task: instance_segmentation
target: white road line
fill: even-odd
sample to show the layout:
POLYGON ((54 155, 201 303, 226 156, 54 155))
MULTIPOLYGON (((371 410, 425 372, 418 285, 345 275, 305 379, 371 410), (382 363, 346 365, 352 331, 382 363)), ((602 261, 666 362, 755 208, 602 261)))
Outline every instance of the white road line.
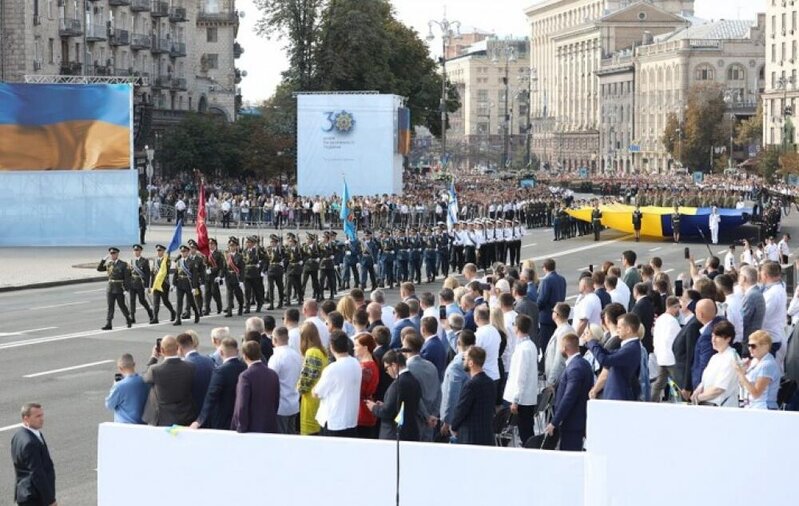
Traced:
POLYGON ((59 328, 57 327, 45 327, 41 328, 11 332, 0 332, 0 337, 6 337, 32 333, 47 330, 51 330, 59 328))
POLYGON ((534 244, 531 244, 523 246, 522 245, 522 249, 524 249, 532 247, 537 246, 537 243, 532 243, 534 244))
POLYGON ((725 249, 723 250, 719 250, 718 253, 719 255, 724 254, 727 250, 725 249))
POLYGON ((705 258, 701 258, 703 259, 695 260, 695 264, 698 265, 699 265, 705 262, 706 259, 705 258))
POLYGON ((663 272, 667 274, 674 271, 674 269, 668 269, 664 271, 663 272))
POLYGON ((635 236, 631 234, 630 235, 624 236, 620 238, 609 241, 598 242, 584 246, 575 248, 544 256, 535 257, 531 260, 537 261, 544 260, 548 258, 557 258, 563 256, 593 249, 606 246, 627 240, 632 238, 635 236))
POLYGON ((578 298, 580 296, 578 295, 573 295, 565 298, 565 300, 574 300, 578 298))
POLYGON ((85 294, 98 292, 107 290, 106 289, 106 287, 102 288, 89 290, 76 291, 72 293, 76 294, 85 294))
POLYGON ((110 359, 101 361, 84 364, 63 368, 47 371, 26 375, 23 376, 23 378, 32 378, 74 370, 79 369, 91 367, 95 366, 114 362, 115 361, 110 359))
POLYGON ((17 428, 22 427, 22 423, 19 423, 15 424, 3 427, 0 427, 0 432, 2 432, 12 430, 17 428))
POLYGON ((29 308, 29 310, 40 310, 57 308, 78 305, 84 304, 88 304, 92 301, 79 301, 75 302, 72 302, 52 305, 35 307, 29 308))
POLYGON ((648 250, 651 252, 655 252, 658 251, 662 249, 662 247, 656 247, 648 250))

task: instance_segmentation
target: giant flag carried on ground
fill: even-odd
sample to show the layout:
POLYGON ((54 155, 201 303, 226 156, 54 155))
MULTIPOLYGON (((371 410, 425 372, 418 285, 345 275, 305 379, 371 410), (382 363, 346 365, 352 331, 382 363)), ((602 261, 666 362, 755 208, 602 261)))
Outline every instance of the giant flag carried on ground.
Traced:
POLYGON ((0 170, 66 170, 129 169, 131 165, 131 87, 127 84, 110 85, 16 84, 0 83, 0 170))
POLYGON ((162 260, 157 274, 153 283, 153 290, 163 292, 163 284, 168 275, 169 265, 169 260, 171 253, 179 248, 182 241, 182 221, 179 220, 176 224, 176 227, 172 239, 162 260))
POLYGON ((342 195, 342 200, 340 218, 343 224, 343 230, 348 239, 354 241, 357 237, 354 221, 350 207, 350 199, 348 186, 345 178, 344 181, 344 185, 342 195))

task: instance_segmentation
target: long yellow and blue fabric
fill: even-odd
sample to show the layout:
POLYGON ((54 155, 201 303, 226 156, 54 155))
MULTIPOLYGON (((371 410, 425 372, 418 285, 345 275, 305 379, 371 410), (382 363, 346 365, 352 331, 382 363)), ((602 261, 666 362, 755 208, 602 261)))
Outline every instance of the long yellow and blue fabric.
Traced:
POLYGON ((68 170, 129 169, 131 142, 131 89, 129 84, 106 85, 16 84, 0 83, 0 170, 68 170))
MULTIPOLYGON (((642 216, 641 235, 656 237, 669 237, 673 236, 672 215, 675 209, 667 207, 649 207, 641 207, 642 216)), ((709 217, 712 208, 679 207, 681 236, 691 237, 703 235, 709 238, 709 217)), ((602 223, 605 227, 627 233, 634 233, 632 218, 635 206, 621 204, 600 205, 602 216, 602 223)), ((752 212, 752 208, 734 209, 720 209, 717 210, 721 218, 719 226, 720 233, 740 227, 750 220, 752 212)), ((591 223, 591 207, 583 207, 576 209, 568 209, 567 212, 572 218, 591 223)))

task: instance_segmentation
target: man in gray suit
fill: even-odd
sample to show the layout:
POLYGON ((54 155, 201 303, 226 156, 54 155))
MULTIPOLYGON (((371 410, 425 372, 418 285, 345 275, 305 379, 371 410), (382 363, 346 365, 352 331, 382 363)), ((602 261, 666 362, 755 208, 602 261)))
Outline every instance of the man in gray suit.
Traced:
POLYGON ((442 396, 438 370, 435 365, 419 356, 424 341, 419 334, 409 332, 402 340, 402 351, 407 361, 407 367, 412 376, 418 381, 421 387, 422 401, 419 406, 419 431, 422 441, 433 442, 434 427, 430 427, 429 421, 432 416, 438 419, 442 396))
POLYGON ((192 398, 192 387, 195 368, 193 364, 183 361, 178 354, 178 344, 175 336, 165 336, 161 341, 159 350, 157 344, 153 350, 153 355, 143 376, 144 382, 152 385, 142 418, 144 422, 153 426, 190 425, 195 417, 196 411, 192 398), (163 361, 158 364, 158 357, 163 357, 163 361))
POLYGON ((527 297, 528 286, 522 282, 515 282, 513 290, 515 300, 513 308, 518 314, 523 314, 529 317, 532 321, 532 325, 530 331, 530 337, 537 347, 541 344, 539 334, 539 310, 538 305, 527 297))
POLYGON ((758 277, 758 272, 753 266, 744 266, 740 271, 738 281, 744 292, 742 303, 742 317, 744 329, 744 333, 740 351, 742 355, 748 354, 748 350, 747 346, 749 336, 755 331, 761 329, 766 309, 764 296, 757 285, 758 277))

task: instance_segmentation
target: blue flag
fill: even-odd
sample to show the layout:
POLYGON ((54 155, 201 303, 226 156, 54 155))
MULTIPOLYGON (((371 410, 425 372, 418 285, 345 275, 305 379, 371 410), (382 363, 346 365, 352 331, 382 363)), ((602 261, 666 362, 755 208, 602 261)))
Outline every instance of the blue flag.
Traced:
POLYGON ((357 235, 354 222, 354 217, 351 216, 351 211, 349 205, 350 198, 346 179, 344 179, 344 185, 342 197, 342 202, 340 216, 343 226, 343 230, 348 239, 352 241, 357 240, 357 235))
POLYGON ((171 241, 167 248, 167 253, 168 255, 179 248, 181 244, 182 240, 182 220, 180 220, 176 223, 176 227, 171 241))
POLYGON ((153 283, 153 290, 163 292, 163 284, 168 275, 170 259, 169 259, 172 252, 179 248, 182 241, 182 221, 179 220, 176 224, 176 227, 171 241, 167 248, 167 251, 163 259, 160 264, 160 266, 153 283))
POLYGON ((453 179, 450 185, 448 193, 447 216, 447 229, 451 232, 455 224, 458 223, 458 213, 459 209, 457 197, 453 179))

